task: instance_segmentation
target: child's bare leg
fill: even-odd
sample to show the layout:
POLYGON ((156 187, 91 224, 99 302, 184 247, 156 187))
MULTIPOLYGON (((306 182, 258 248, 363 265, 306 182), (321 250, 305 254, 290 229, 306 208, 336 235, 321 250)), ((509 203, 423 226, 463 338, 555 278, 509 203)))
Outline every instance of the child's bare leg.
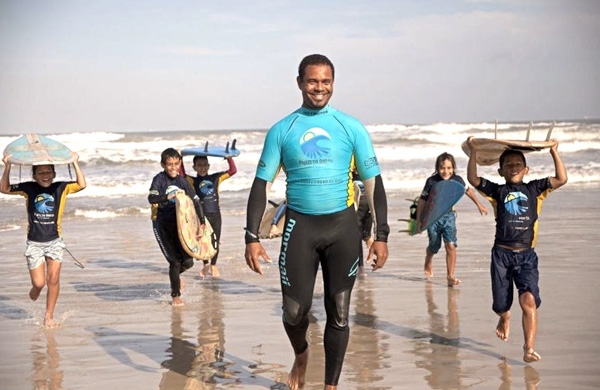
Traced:
POLYGON ((43 264, 38 267, 30 270, 30 277, 32 286, 29 292, 29 296, 32 301, 36 301, 41 293, 45 285, 46 275, 45 277, 46 269, 45 263, 41 263, 43 264))
POLYGON ((220 273, 216 265, 215 263, 215 265, 211 265, 211 274, 213 278, 218 278, 220 275, 220 273))
POLYGON ((454 276, 456 261, 456 246, 452 243, 445 243, 446 254, 447 274, 447 278, 448 286, 453 286, 461 283, 461 281, 454 276))
POLYGON ((432 266, 432 261, 434 254, 429 251, 429 249, 426 249, 426 256, 424 266, 424 273, 426 277, 433 277, 432 266))
POLYGON ((211 267, 208 261, 205 261, 202 269, 199 274, 200 274, 200 277, 203 278, 207 277, 210 272, 211 267))
POLYGON ((498 314, 500 318, 499 319, 497 326, 495 330, 497 337, 504 341, 508 340, 510 328, 510 311, 506 311, 506 312, 498 314))
POLYGON ((48 258, 47 257, 46 262, 47 273, 46 274, 46 282, 48 286, 46 304, 46 311, 44 321, 46 327, 51 327, 56 325, 53 316, 60 290, 60 278, 61 262, 48 258))
POLYGON ((287 384, 291 390, 296 390, 300 389, 304 387, 306 371, 307 367, 309 353, 308 348, 300 354, 296 355, 294 363, 291 371, 289 375, 287 384))
POLYGON ((525 342, 523 347, 524 351, 524 355, 523 360, 528 363, 537 361, 541 359, 541 356, 534 350, 536 334, 537 334, 537 320, 538 322, 537 310, 534 296, 529 291, 524 293, 519 296, 519 302, 523 312, 522 323, 525 342))

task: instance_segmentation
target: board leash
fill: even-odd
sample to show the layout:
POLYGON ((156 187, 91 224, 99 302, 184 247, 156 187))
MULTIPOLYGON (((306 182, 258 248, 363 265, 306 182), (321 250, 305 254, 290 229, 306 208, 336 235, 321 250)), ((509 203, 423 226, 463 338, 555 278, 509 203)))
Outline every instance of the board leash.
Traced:
POLYGON ((82 269, 84 269, 84 265, 78 260, 74 257, 72 253, 66 247, 64 248, 67 252, 72 258, 74 261, 75 265, 82 269))

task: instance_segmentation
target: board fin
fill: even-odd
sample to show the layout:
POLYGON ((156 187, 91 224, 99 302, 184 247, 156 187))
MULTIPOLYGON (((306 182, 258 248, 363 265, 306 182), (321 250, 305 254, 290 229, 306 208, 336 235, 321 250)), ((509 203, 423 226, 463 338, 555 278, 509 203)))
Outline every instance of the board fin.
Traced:
POLYGON ((531 129, 532 129, 532 121, 530 121, 528 129, 526 135, 525 141, 529 141, 531 129))
POLYGON ((232 150, 236 150, 236 141, 238 140, 234 139, 233 139, 231 147, 232 150))
POLYGON ((225 153, 229 153, 229 140, 226 144, 225 151, 225 153))
POLYGON ((550 141, 551 140, 551 136, 553 129, 555 125, 555 121, 553 121, 553 122, 549 129, 547 133, 546 140, 546 141, 550 141))
POLYGON ((497 139, 497 133, 498 119, 496 118, 495 122, 494 135, 494 139, 497 139))
POLYGON ((210 142, 206 141, 205 146, 205 150, 203 151, 208 152, 208 147, 209 143, 210 142))

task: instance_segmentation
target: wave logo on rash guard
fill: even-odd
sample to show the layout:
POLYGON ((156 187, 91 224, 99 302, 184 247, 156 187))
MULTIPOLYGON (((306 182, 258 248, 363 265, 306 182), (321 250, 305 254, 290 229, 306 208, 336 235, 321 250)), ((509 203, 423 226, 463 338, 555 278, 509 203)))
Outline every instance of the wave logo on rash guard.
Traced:
MULTIPOLYGON (((176 186, 172 185, 171 185, 169 186, 168 186, 165 192, 168 196, 169 195, 178 191, 180 188, 176 186)), ((174 197, 168 200, 172 203, 175 203, 175 197, 174 197)))
POLYGON ((300 139, 300 143, 301 149, 304 154, 310 158, 315 159, 322 157, 328 154, 331 149, 327 146, 331 139, 330 135, 324 129, 320 128, 311 128, 304 133, 300 139))
POLYGON ((54 209, 55 204, 54 199, 50 194, 43 193, 36 196, 34 203, 35 209, 40 213, 51 213, 54 209))
POLYGON ((203 196, 209 195, 214 193, 214 186, 212 181, 208 180, 202 180, 199 186, 200 191, 203 196))
POLYGON ((510 214, 515 215, 521 215, 527 213, 528 207, 521 204, 527 202, 528 198, 526 195, 520 192, 512 192, 508 194, 504 200, 504 207, 510 214))

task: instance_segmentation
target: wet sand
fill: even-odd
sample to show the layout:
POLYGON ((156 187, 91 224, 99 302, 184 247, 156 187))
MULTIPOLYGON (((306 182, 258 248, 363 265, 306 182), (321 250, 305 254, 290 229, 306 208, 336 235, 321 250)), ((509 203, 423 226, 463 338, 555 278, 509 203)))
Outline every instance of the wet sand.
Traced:
MULTIPOLYGON (((75 266, 66 253, 62 271, 61 292, 54 317, 62 322, 59 328, 45 329, 40 325, 44 314, 45 289, 37 302, 31 302, 27 296, 30 284, 23 256, 25 229, 2 232, 0 242, 2 251, 0 295, 0 389, 282 389, 294 358, 281 323, 281 307, 277 267, 271 264, 262 278, 248 270, 243 259, 243 216, 225 213, 220 263, 221 280, 199 280, 200 263, 185 274, 184 308, 170 306, 167 266, 152 235, 149 221, 145 216, 98 220, 73 219, 64 221, 64 234, 69 251, 85 265, 85 270, 75 266)), ((374 273, 368 270, 357 280, 351 304, 351 335, 339 389, 596 389, 600 384, 598 361, 600 354, 600 311, 598 307, 600 271, 600 190, 566 187, 554 193, 544 203, 537 249, 540 259, 542 305, 539 311, 539 327, 536 347, 543 360, 529 365, 522 361, 523 336, 518 305, 514 304, 510 341, 502 342, 493 334, 498 317, 492 312, 488 270, 490 249, 493 238, 493 216, 481 217, 467 198, 459 202, 457 275, 463 284, 449 289, 445 282, 445 260, 442 252, 434 257, 434 280, 425 280, 422 269, 427 235, 412 237, 397 232, 405 226, 396 220, 408 213, 407 193, 389 194, 391 235, 389 245, 391 255, 385 268, 374 273)), ((308 336, 311 347, 306 389, 322 389, 323 372, 322 336, 325 316, 322 301, 322 285, 318 281, 308 336)), ((270 240, 263 242, 273 259, 277 258, 278 241, 270 240)))

